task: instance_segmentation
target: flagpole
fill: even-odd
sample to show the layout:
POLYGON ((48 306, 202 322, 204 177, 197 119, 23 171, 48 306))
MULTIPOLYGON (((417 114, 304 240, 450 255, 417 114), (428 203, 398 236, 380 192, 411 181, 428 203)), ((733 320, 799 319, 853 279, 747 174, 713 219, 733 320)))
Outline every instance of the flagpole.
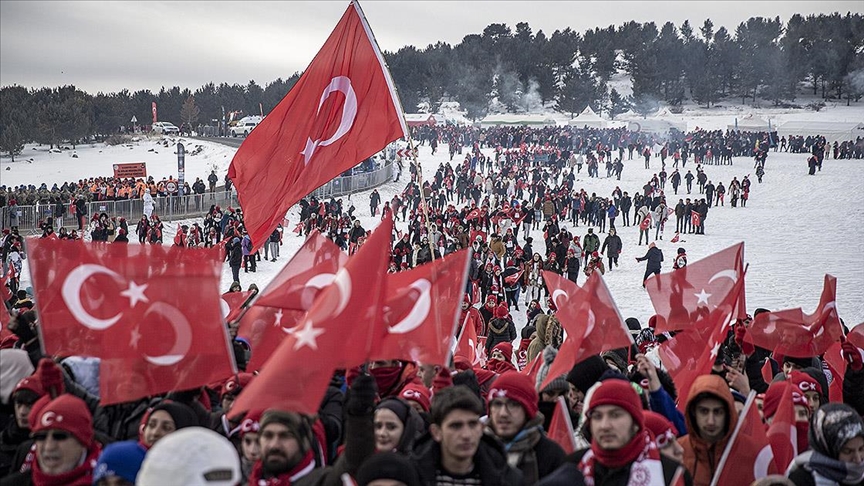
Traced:
MULTIPOLYGON (((418 172, 418 183, 420 190, 421 200, 423 204, 422 209, 426 223, 427 234, 431 236, 431 228, 425 196, 423 194, 423 185, 422 168, 417 157, 417 153, 413 141, 410 130, 405 120, 405 112, 398 95, 396 87, 376 40, 358 0, 351 0, 351 4, 356 10, 363 26, 369 38, 385 74, 385 78, 391 91, 394 104, 398 109, 400 123, 408 143, 412 158, 418 172)), ((432 245, 432 241, 430 236, 429 241, 429 245, 432 261, 435 261, 435 249, 432 245)))
POLYGON ((718 464, 710 486, 717 486, 717 482, 724 468, 738 434, 742 425, 743 421, 741 418, 746 416, 749 408, 753 405, 756 393, 755 390, 751 390, 748 396, 743 409, 738 415, 739 419, 733 432, 729 438, 725 449, 718 464))

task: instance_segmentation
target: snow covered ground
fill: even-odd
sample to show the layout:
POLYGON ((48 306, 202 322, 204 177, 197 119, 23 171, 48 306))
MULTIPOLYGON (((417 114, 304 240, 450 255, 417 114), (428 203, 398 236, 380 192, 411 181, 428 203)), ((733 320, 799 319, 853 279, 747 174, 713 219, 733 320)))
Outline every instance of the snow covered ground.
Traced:
MULTIPOLYGON (((682 242, 670 243, 675 224, 658 244, 666 257, 664 271, 671 271, 671 259, 678 247, 685 247, 691 263, 739 241, 745 241, 745 261, 751 265, 747 276, 748 311, 761 306, 773 310, 801 306, 805 312, 813 312, 818 301, 825 272, 838 277, 837 310, 850 328, 864 321, 864 202, 860 195, 864 178, 864 161, 826 159, 822 171, 811 177, 807 175, 806 155, 770 152, 762 185, 754 180, 747 208, 720 207, 709 210, 705 235, 682 235, 682 242)), ((176 157, 173 146, 165 147, 157 140, 144 138, 128 147, 78 146, 78 158, 71 158, 71 151, 50 154, 45 147, 29 147, 13 164, 7 156, 0 160, 0 184, 11 186, 24 183, 50 183, 111 174, 113 162, 147 162, 148 174, 158 177, 176 174, 176 157)), ((647 248, 637 246, 638 229, 622 227, 619 217, 618 227, 624 246, 619 267, 609 270, 605 277, 623 317, 636 317, 645 325, 653 312, 649 297, 640 285, 645 263, 636 263, 635 257, 642 256, 647 248)), ((633 194, 659 169, 659 160, 653 158, 651 171, 643 168, 642 160, 626 161, 622 179, 588 179, 582 171, 575 186, 608 197, 616 185, 633 194)), ((204 148, 199 155, 186 158, 187 178, 204 177, 214 168, 222 178, 236 149, 212 143, 186 139, 187 152, 200 145, 204 148)), ((304 241, 288 229, 278 262, 259 262, 257 273, 240 273, 243 289, 253 282, 263 289, 304 241)), ((753 159, 736 157, 732 166, 705 166, 708 177, 716 183, 753 173, 753 159)), ((445 145, 433 156, 428 146, 419 147, 425 178, 430 180, 440 163, 449 163, 445 145)), ((864 119, 864 107, 843 108, 809 114, 819 120, 864 119)), ((379 221, 369 215, 368 191, 350 197, 363 226, 371 229, 379 221)), ((383 202, 402 190, 406 179, 378 187, 383 202)), ((730 117, 725 114, 699 117, 700 126, 725 125, 730 117)), ((176 223, 166 224, 165 244, 172 242, 176 223)), ((514 314, 519 330, 526 323, 523 306, 514 314)), ((226 265, 222 280, 223 291, 231 285, 231 271, 226 265)), ((542 231, 534 231, 535 248, 542 249, 542 231)), ((289 210, 289 221, 298 222, 299 208, 289 210)), ((678 201, 667 184, 667 194, 672 206, 678 201)), ((587 229, 583 226, 570 231, 583 237, 587 229)), ((23 285, 30 285, 26 270, 23 285)), ((787 115, 799 118, 800 112, 787 115)), ((396 223, 403 230, 406 223, 396 223)))

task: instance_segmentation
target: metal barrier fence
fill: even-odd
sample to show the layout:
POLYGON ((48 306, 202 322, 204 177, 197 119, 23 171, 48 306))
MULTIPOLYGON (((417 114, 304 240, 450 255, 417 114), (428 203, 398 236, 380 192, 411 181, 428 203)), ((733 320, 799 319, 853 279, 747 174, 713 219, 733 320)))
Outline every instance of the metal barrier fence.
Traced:
MULTIPOLYGON (((230 206, 239 207, 236 191, 227 192, 221 187, 214 192, 199 195, 154 197, 154 211, 164 222, 204 216, 212 205, 217 205, 224 209, 230 206)), ((340 196, 378 186, 387 182, 393 177, 397 169, 395 162, 387 161, 383 166, 373 171, 347 176, 337 177, 315 190, 310 195, 321 199, 340 196)), ((56 207, 51 204, 38 204, 29 206, 17 206, 17 225, 21 234, 32 234, 41 232, 39 225, 48 217, 55 217, 54 230, 64 226, 69 230, 79 228, 79 223, 76 216, 67 210, 65 215, 59 218, 54 214, 56 207)), ((86 203, 86 212, 87 222, 93 214, 107 213, 111 217, 122 217, 132 224, 139 220, 143 213, 143 199, 128 199, 130 200, 94 201, 86 203)), ((11 226, 11 212, 9 207, 0 207, 0 227, 5 228, 11 226)))

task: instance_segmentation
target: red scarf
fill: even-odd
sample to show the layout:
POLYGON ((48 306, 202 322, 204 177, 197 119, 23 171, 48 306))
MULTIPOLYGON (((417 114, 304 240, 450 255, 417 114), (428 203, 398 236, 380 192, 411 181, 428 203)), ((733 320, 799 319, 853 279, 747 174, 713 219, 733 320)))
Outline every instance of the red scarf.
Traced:
POLYGON ((591 447, 582 458, 579 465, 587 486, 595 486, 595 468, 598 463, 610 470, 621 468, 632 463, 628 485, 641 485, 648 486, 656 484, 664 484, 662 465, 660 461, 660 454, 648 432, 643 429, 636 434, 627 445, 620 449, 611 451, 601 449, 594 438, 592 440, 591 447))
POLYGON ((256 461, 250 476, 248 484, 258 486, 290 486, 295 482, 308 474, 315 468, 314 457, 311 448, 306 454, 299 464, 289 471, 279 475, 265 479, 263 476, 263 460, 256 461))
POLYGON ((93 471, 95 467, 99 456, 101 452, 99 445, 94 443, 92 447, 87 451, 87 455, 83 463, 68 472, 57 475, 48 475, 41 471, 38 460, 34 460, 32 464, 32 482, 34 486, 48 486, 61 484, 65 486, 89 486, 93 484, 93 471))
POLYGON ((511 362, 493 358, 488 360, 486 366, 488 370, 496 373, 501 374, 508 371, 516 371, 515 366, 511 362))

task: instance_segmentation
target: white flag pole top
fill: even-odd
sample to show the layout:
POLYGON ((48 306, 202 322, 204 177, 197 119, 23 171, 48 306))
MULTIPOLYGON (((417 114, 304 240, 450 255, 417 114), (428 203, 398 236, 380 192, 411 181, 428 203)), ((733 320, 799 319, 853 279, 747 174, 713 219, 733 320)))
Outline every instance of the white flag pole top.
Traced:
POLYGON ((392 101, 395 107, 404 138, 409 138, 409 133, 407 127, 401 102, 397 93, 393 79, 382 53, 360 5, 357 0, 352 0, 350 4, 354 7, 377 58, 389 89, 392 101))

